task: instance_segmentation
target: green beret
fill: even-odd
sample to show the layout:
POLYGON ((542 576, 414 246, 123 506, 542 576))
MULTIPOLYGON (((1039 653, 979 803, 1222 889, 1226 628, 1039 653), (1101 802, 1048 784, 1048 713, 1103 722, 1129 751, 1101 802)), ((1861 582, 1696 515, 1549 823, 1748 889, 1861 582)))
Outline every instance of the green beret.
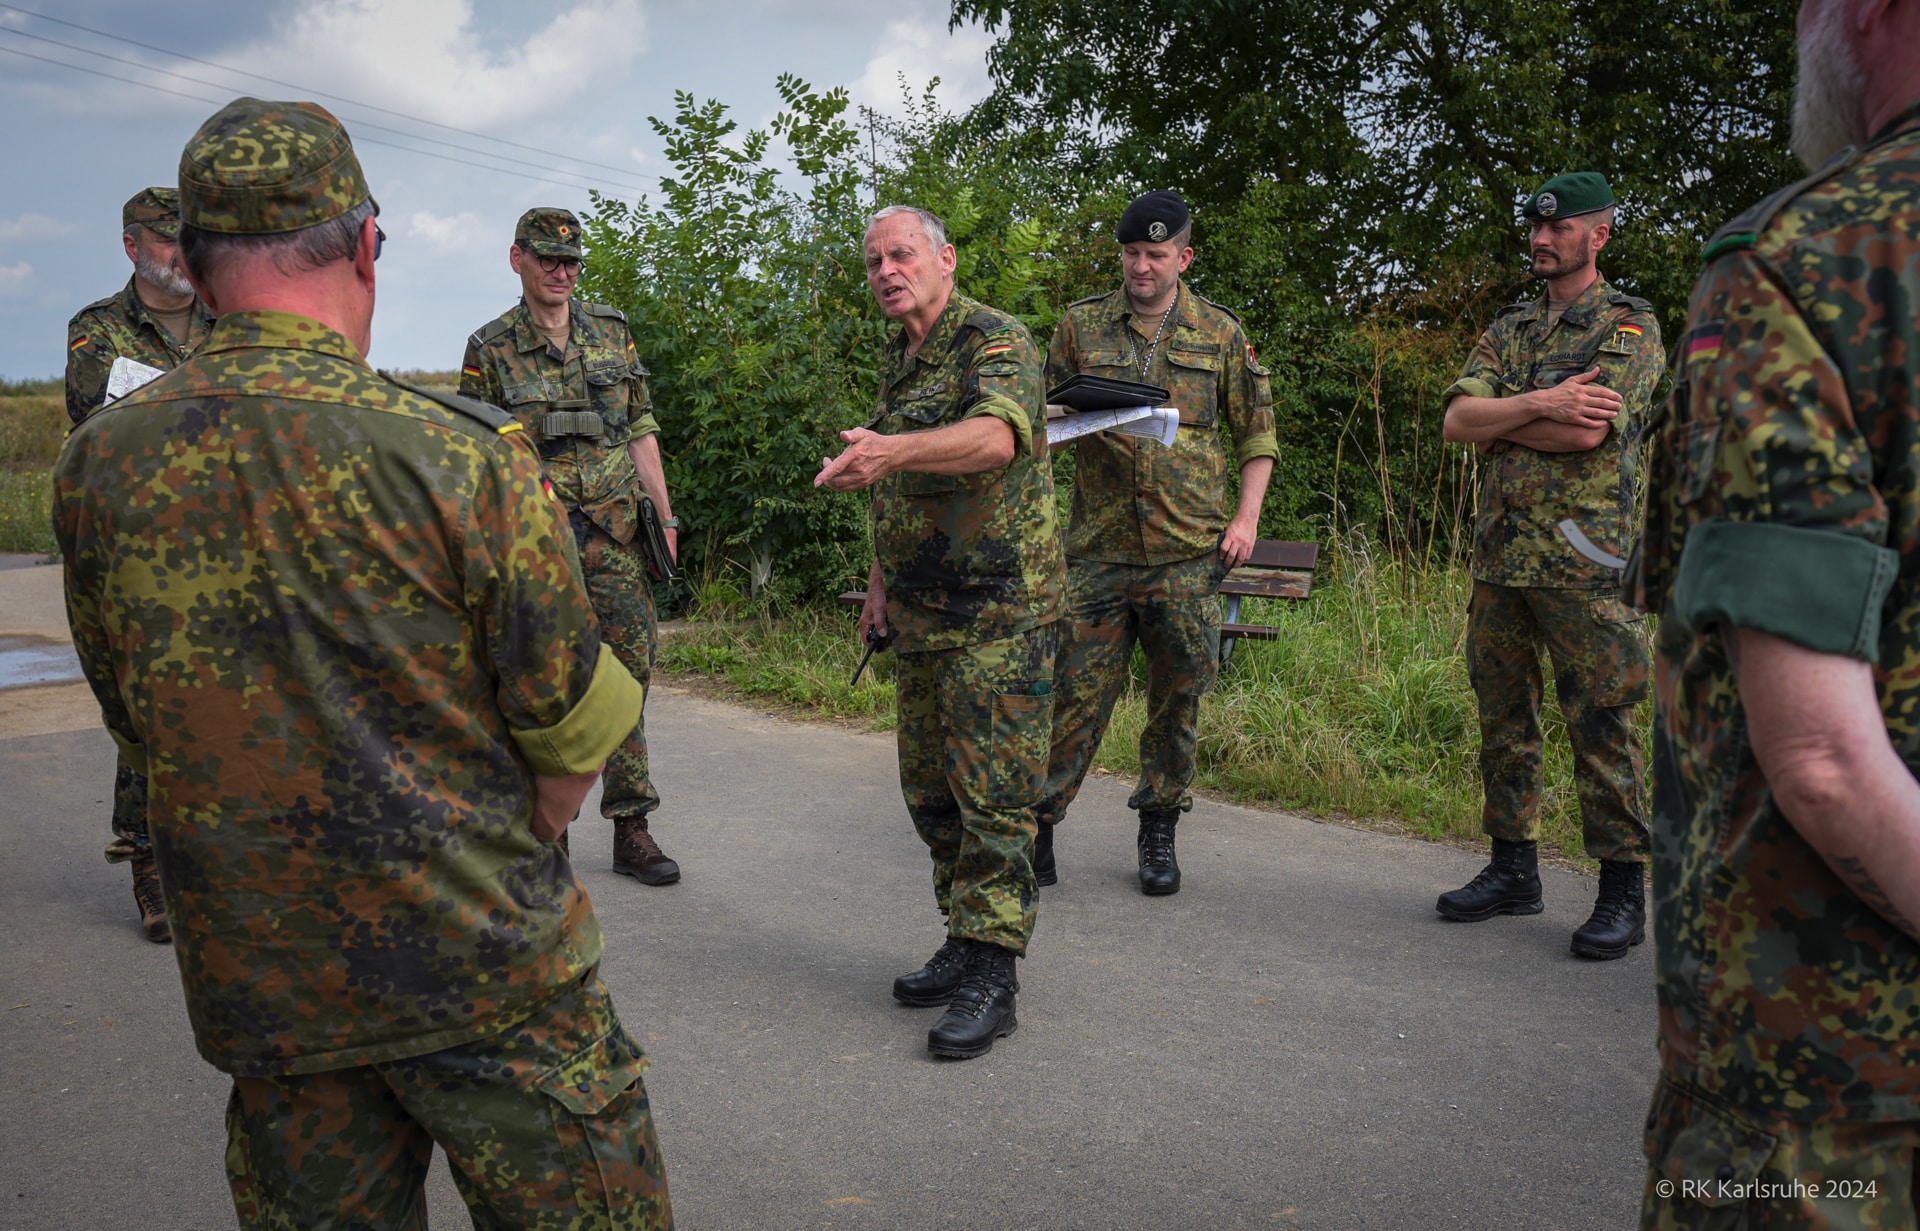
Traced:
POLYGON ((580 259, 583 255, 580 223, 571 211, 553 207, 536 207, 523 214, 516 225, 515 236, 516 245, 537 255, 580 259))
POLYGON ((1566 174, 1547 180, 1522 206, 1522 215, 1530 221, 1541 221, 1577 216, 1598 211, 1614 205, 1615 199, 1607 180, 1599 172, 1586 171, 1566 174))
POLYGON ((338 217, 371 199, 370 190, 345 129, 331 113, 313 102, 239 98, 211 116, 185 146, 179 167, 181 216, 183 223, 205 231, 227 234, 280 234, 308 228, 338 217))
POLYGON ((164 238, 172 239, 177 236, 179 221, 179 197, 176 189, 164 186, 154 186, 142 190, 127 201, 123 207, 122 228, 138 223, 164 238))

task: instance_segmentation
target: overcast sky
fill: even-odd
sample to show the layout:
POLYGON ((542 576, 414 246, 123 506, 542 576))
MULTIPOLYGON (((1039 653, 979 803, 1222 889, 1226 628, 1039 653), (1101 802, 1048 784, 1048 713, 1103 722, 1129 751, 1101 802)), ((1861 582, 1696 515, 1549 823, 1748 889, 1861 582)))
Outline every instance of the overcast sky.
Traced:
POLYGON ((533 205, 588 206, 585 178, 631 199, 664 168, 647 116, 671 117, 675 89, 720 100, 744 126, 762 127, 779 109, 774 78, 789 71, 821 89, 847 85, 856 101, 898 111, 900 73, 918 88, 937 74, 945 105, 958 110, 985 95, 987 35, 975 28, 948 33, 946 0, 567 0, 543 7, 490 0, 152 0, 22 0, 0 6, 0 164, 13 168, 0 185, 0 376, 37 378, 62 372, 66 321, 80 306, 121 289, 132 271, 119 240, 121 205, 142 186, 174 183, 181 146, 203 119, 232 97, 315 98, 340 116, 355 139, 389 238, 380 266, 372 361, 383 368, 457 368, 467 334, 511 305, 519 290, 505 258, 515 218, 533 205), (451 146, 465 146, 531 162, 502 173, 447 161, 492 162, 451 146), (298 90, 165 53, 176 53, 304 87, 298 90), (430 126, 422 120, 520 144, 524 149, 430 126), (395 147, 434 149, 439 159, 395 147))

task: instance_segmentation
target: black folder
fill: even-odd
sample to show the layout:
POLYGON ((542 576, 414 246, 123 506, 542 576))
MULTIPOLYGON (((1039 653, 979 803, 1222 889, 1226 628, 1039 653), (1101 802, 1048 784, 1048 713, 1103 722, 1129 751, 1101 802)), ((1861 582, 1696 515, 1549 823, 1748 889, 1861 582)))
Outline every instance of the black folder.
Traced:
POLYGON ((1167 388, 1137 382, 1090 375, 1082 373, 1070 377, 1048 392, 1046 398, 1048 404, 1057 404, 1078 412, 1084 412, 1164 405, 1171 397, 1167 388))

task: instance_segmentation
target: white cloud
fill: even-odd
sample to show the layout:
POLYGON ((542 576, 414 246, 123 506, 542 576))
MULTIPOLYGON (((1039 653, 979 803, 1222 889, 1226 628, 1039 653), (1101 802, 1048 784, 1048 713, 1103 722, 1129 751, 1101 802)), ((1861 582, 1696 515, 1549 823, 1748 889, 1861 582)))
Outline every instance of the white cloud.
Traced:
POLYGON ((9 296, 24 290, 31 280, 33 273, 33 266, 25 261, 11 266, 0 265, 0 296, 9 296))
POLYGON ((422 241, 427 247, 441 251, 458 251, 479 248, 486 234, 485 226, 477 214, 467 210, 455 215, 443 217, 426 210, 418 210, 410 214, 407 235, 422 241))
POLYGON ((317 0, 296 10, 270 41, 222 57, 268 76, 303 82, 323 82, 340 94, 461 128, 489 131, 505 123, 545 116, 601 86, 621 79, 647 46, 645 17, 638 0, 578 0, 505 53, 487 50, 476 27, 473 0, 317 0))
POLYGON ((59 220, 43 214, 30 212, 12 220, 0 219, 0 243, 46 240, 65 237, 77 233, 78 228, 72 223, 59 220))
POLYGON ((901 76, 916 100, 934 76, 941 80, 935 98, 948 110, 959 111, 984 98, 992 88, 985 61, 994 36, 979 28, 966 25, 949 32, 946 5, 931 6, 915 17, 890 21, 876 43, 862 75, 850 88, 853 100, 887 114, 903 113, 901 76))

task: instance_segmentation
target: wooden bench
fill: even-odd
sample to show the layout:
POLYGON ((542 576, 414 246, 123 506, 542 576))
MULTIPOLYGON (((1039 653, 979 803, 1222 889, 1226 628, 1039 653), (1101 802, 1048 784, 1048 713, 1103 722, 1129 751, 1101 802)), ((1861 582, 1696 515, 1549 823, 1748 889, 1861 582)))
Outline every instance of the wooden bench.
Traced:
MULTIPOLYGON (((1258 539, 1247 562, 1227 574, 1218 591, 1224 600, 1224 616, 1221 628, 1220 665, 1224 670, 1230 662, 1233 642, 1240 639, 1275 640, 1281 636, 1277 628, 1240 622, 1241 603, 1245 597, 1304 599, 1310 596, 1319 550, 1318 544, 1258 539)), ((864 606, 867 596, 866 590, 842 592, 837 598, 840 604, 858 609, 864 606)))
POLYGON ((1219 663, 1223 671, 1230 663, 1234 640, 1277 640, 1280 635, 1278 628, 1240 622, 1242 599, 1248 597, 1304 599, 1310 596, 1319 550, 1319 544, 1258 539, 1248 560, 1228 574, 1219 588, 1224 604, 1219 663))

